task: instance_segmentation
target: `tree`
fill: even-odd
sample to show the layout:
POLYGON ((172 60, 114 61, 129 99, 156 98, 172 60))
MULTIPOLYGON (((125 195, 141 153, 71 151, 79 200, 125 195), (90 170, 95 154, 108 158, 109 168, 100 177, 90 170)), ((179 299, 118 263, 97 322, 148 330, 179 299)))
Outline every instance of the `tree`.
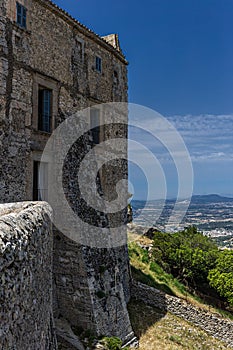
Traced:
POLYGON ((225 297, 231 306, 233 306, 233 251, 223 250, 225 251, 221 251, 217 260, 216 267, 209 272, 208 279, 211 286, 216 289, 219 294, 223 297, 225 297))
POLYGON ((214 268, 216 263, 216 259, 218 255, 218 249, 216 244, 209 238, 197 231, 196 227, 192 226, 182 231, 173 234, 165 233, 155 233, 153 245, 153 254, 154 260, 162 266, 167 272, 171 273, 175 276, 192 284, 195 285, 201 282, 207 282, 209 270, 214 268))

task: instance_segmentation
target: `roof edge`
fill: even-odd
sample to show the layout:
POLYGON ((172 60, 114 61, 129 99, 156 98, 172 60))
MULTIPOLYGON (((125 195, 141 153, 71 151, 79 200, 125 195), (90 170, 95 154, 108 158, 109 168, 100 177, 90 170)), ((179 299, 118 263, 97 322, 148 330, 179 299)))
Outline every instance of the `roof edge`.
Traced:
POLYGON ((67 22, 77 29, 85 35, 92 39, 97 43, 111 52, 120 60, 125 64, 126 64, 127 66, 128 62, 125 57, 121 50, 120 51, 108 42, 105 38, 105 36, 102 37, 97 34, 93 31, 81 23, 67 12, 54 3, 52 0, 35 0, 40 3, 45 7, 49 9, 57 15, 61 17, 67 22))

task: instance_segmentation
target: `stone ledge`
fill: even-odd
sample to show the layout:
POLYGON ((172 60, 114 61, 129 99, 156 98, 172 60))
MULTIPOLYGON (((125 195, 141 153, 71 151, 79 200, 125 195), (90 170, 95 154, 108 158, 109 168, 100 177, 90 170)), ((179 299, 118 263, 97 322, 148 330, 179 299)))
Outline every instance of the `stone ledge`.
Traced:
POLYGON ((38 208, 47 208, 48 212, 48 213, 52 214, 52 210, 48 203, 46 202, 39 201, 37 202, 25 201, 27 202, 18 202, 12 203, 0 204, 0 220, 2 216, 15 213, 16 214, 17 212, 17 214, 29 208, 33 208, 31 207, 38 208))
POLYGON ((8 204, 0 206, 0 274, 1 283, 0 300, 1 306, 0 317, 1 321, 0 332, 0 343, 3 349, 12 349, 19 350, 23 349, 32 350, 56 350, 56 341, 54 335, 52 321, 53 317, 52 312, 52 250, 53 245, 51 225, 51 219, 52 211, 49 205, 44 202, 22 202, 20 203, 8 204))

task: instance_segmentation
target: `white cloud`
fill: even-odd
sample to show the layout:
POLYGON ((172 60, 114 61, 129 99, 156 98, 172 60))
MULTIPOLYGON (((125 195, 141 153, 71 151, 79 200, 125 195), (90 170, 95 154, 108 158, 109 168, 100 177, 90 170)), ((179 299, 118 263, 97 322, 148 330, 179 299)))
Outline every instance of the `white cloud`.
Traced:
MULTIPOLYGON (((158 118, 151 117, 143 120, 144 130, 136 129, 130 132, 130 136, 135 140, 135 139, 153 152, 156 157, 162 162, 160 163, 172 162, 172 158, 177 157, 182 157, 184 154, 183 147, 178 136, 176 135, 181 135, 193 161, 198 162, 208 161, 215 162, 229 161, 233 159, 233 115, 215 115, 208 114, 204 115, 198 115, 170 116, 166 118, 168 122, 167 124, 158 118), (146 130, 153 131, 154 137, 146 133, 146 130)), ((141 154, 140 150, 135 148, 130 150, 132 152, 139 152, 136 157, 145 157, 145 154, 141 154)))
MULTIPOLYGON (((142 119, 142 125, 141 129, 130 131, 129 136, 133 139, 144 145, 145 149, 143 150, 136 146, 128 148, 137 162, 141 161, 141 169, 147 168, 156 178, 157 172, 151 165, 151 159, 148 158, 146 149, 149 149, 160 164, 164 172, 168 186, 168 192, 173 191, 186 186, 190 190, 191 177, 184 145, 188 150, 192 163, 194 171, 195 191, 198 193, 203 193, 220 190, 223 192, 224 188, 228 188, 225 182, 229 183, 229 177, 233 168, 233 115, 198 115, 170 116, 166 119, 174 126, 170 126, 166 122, 161 124, 156 116, 142 119), (154 137, 144 130, 152 130, 154 137), (182 175, 184 178, 177 178, 182 175), (182 136, 182 142, 179 141, 182 136), (227 181, 220 180, 227 179, 227 181)), ((158 181, 159 185, 162 182, 158 181)))
POLYGON ((190 153, 192 160, 196 162, 201 161, 229 161, 233 159, 232 155, 233 143, 233 115, 212 115, 208 114, 206 115, 201 115, 195 116, 191 115, 179 116, 171 116, 167 118, 176 128, 181 134, 190 153))

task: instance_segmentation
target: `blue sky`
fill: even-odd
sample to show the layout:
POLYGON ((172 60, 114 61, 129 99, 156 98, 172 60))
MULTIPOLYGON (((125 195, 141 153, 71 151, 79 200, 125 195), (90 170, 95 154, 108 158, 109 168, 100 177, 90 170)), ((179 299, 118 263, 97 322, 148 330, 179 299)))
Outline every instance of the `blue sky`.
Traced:
MULTIPOLYGON (((215 193, 233 195, 233 41, 233 0, 148 0, 143 2, 128 0, 109 1, 105 0, 94 1, 84 0, 56 0, 55 2, 84 24, 99 34, 104 35, 111 33, 118 33, 120 38, 121 46, 129 62, 129 101, 149 107, 163 115, 173 124, 183 137, 191 156, 194 172, 194 194, 215 193)), ((170 160, 165 157, 160 161, 166 175, 168 196, 174 196, 177 192, 177 179, 174 166, 170 160)), ((146 181, 143 177, 141 171, 137 171, 135 166, 131 166, 130 178, 135 190, 135 198, 144 198, 146 191, 146 181)), ((153 144, 147 147, 153 150, 153 144)))

